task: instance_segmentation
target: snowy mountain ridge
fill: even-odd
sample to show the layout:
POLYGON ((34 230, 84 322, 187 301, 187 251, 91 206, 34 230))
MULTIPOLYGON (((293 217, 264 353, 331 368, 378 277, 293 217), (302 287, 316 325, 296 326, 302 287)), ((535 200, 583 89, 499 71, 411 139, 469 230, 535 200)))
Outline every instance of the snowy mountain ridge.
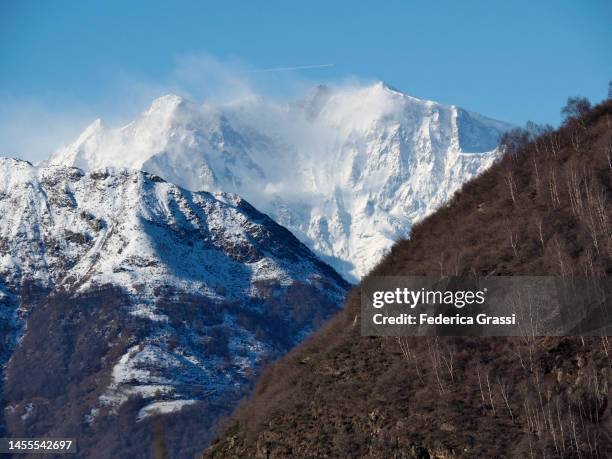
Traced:
POLYGON ((382 83, 365 87, 333 88, 318 86, 307 98, 288 104, 278 104, 259 97, 221 105, 198 105, 175 95, 164 96, 154 101, 149 109, 125 127, 109 130, 98 119, 73 143, 56 151, 49 163, 75 166, 88 170, 107 166, 126 167, 145 170, 188 189, 234 192, 244 197, 294 233, 297 237, 348 279, 354 282, 375 264, 397 239, 407 236, 412 223, 431 212, 448 199, 461 184, 488 167, 496 157, 499 138, 511 126, 453 106, 448 106, 406 95, 382 83))
MULTIPOLYGON (((190 192, 149 173, 127 169, 102 168, 87 172, 68 166, 36 167, 25 161, 0 157, 0 313, 0 368, 6 371, 3 398, 9 418, 9 431, 42 435, 40 423, 56 416, 81 416, 74 422, 85 422, 90 430, 100 429, 134 396, 141 400, 131 420, 142 420, 155 413, 179 412, 187 406, 196 407, 205 402, 211 421, 202 423, 204 443, 217 419, 248 391, 253 376, 265 361, 288 350, 340 307, 349 285, 289 232, 233 193, 190 192), (55 414, 44 413, 56 402, 55 414)), ((53 423, 57 428, 76 429, 65 421, 53 423)))

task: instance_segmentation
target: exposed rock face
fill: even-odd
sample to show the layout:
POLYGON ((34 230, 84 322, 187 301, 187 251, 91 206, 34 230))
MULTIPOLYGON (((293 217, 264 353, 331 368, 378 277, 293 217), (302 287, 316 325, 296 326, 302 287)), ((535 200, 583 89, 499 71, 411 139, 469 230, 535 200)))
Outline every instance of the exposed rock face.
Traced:
POLYGON ((333 89, 318 86, 307 99, 287 105, 279 105, 258 98, 219 106, 196 105, 175 95, 165 96, 154 101, 150 108, 131 123, 121 129, 108 129, 98 119, 72 144, 57 151, 50 162, 90 169, 108 166, 120 166, 146 170, 189 189, 232 191, 244 197, 287 228, 350 281, 357 280, 376 264, 395 241, 407 235, 412 224, 444 203, 460 185, 491 165, 496 156, 499 137, 511 126, 461 109, 409 96, 380 83, 371 86, 333 89))
POLYGON ((349 285, 288 231, 233 193, 190 192, 147 173, 124 169, 101 169, 86 173, 79 169, 62 166, 36 167, 24 161, 0 158, 0 319, 2 364, 6 364, 3 389, 5 428, 14 437, 77 436, 84 454, 95 450, 105 457, 149 457, 151 417, 166 412, 168 419, 180 419, 194 439, 189 445, 184 432, 173 437, 174 422, 167 428, 176 454, 183 458, 208 441, 212 427, 248 390, 262 363, 292 347, 339 308, 349 285))

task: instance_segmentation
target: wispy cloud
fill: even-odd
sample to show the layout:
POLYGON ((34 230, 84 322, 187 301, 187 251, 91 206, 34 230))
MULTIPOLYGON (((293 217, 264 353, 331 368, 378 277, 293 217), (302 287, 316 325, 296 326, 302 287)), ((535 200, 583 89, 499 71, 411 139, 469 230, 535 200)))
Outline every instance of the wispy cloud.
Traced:
POLYGON ((0 155, 25 159, 35 163, 45 159, 59 146, 79 135, 96 116, 81 105, 70 101, 65 101, 61 108, 55 104, 45 100, 28 97, 15 97, 0 93, 0 155))
POLYGON ((205 53, 179 55, 175 59, 175 65, 168 77, 169 84, 186 96, 197 101, 206 100, 211 100, 216 102, 247 97, 257 92, 248 74, 250 68, 248 64, 239 58, 231 57, 224 59, 205 53))
POLYGON ((60 146, 70 143, 96 118, 101 117, 107 126, 119 126, 132 119, 156 98, 167 93, 176 93, 198 103, 203 102, 222 104, 256 96, 263 96, 272 101, 281 102, 300 97, 315 85, 322 82, 303 70, 325 69, 335 67, 332 63, 257 68, 240 58, 231 56, 222 58, 206 53, 189 53, 175 56, 174 64, 164 75, 153 78, 118 69, 105 88, 91 88, 98 96, 88 95, 89 104, 70 94, 55 94, 50 98, 43 94, 36 96, 21 96, 0 92, 0 156, 15 156, 37 162, 45 159, 60 146))

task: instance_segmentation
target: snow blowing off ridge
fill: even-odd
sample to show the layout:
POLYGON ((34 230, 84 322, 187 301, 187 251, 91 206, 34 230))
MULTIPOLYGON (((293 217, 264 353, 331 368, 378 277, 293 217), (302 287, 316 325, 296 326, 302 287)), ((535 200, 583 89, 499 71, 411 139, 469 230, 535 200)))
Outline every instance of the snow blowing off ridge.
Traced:
POLYGON ((75 166, 88 170, 109 166, 141 169, 192 190, 236 192, 293 232, 297 237, 350 281, 355 281, 372 268, 396 240, 408 236, 411 225, 446 201, 463 183, 490 166, 496 157, 499 137, 512 126, 462 109, 412 97, 380 83, 369 86, 342 88, 316 87, 306 98, 286 104, 275 103, 258 96, 230 103, 198 105, 173 94, 161 97, 135 120, 122 128, 109 129, 98 119, 73 143, 56 151, 49 163, 75 166))

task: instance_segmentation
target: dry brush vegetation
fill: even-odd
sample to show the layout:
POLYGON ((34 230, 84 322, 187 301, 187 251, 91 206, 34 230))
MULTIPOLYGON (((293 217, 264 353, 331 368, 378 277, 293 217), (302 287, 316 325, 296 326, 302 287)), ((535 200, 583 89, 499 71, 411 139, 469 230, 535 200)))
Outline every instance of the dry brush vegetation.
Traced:
MULTIPOLYGON (((612 415, 609 402, 612 379, 612 341, 608 338, 567 337, 481 338, 379 338, 359 336, 359 287, 350 293, 345 309, 302 345, 263 372, 254 393, 225 424, 217 441, 205 452, 204 457, 478 457, 560 457, 571 458, 612 457, 612 415)), ((602 276, 612 273, 611 209, 612 181, 612 100, 595 107, 573 106, 566 114, 568 118, 559 130, 541 129, 536 134, 517 130, 506 137, 507 153, 487 172, 465 185, 446 206, 414 227, 410 239, 399 242, 370 275, 571 275, 602 276)))

